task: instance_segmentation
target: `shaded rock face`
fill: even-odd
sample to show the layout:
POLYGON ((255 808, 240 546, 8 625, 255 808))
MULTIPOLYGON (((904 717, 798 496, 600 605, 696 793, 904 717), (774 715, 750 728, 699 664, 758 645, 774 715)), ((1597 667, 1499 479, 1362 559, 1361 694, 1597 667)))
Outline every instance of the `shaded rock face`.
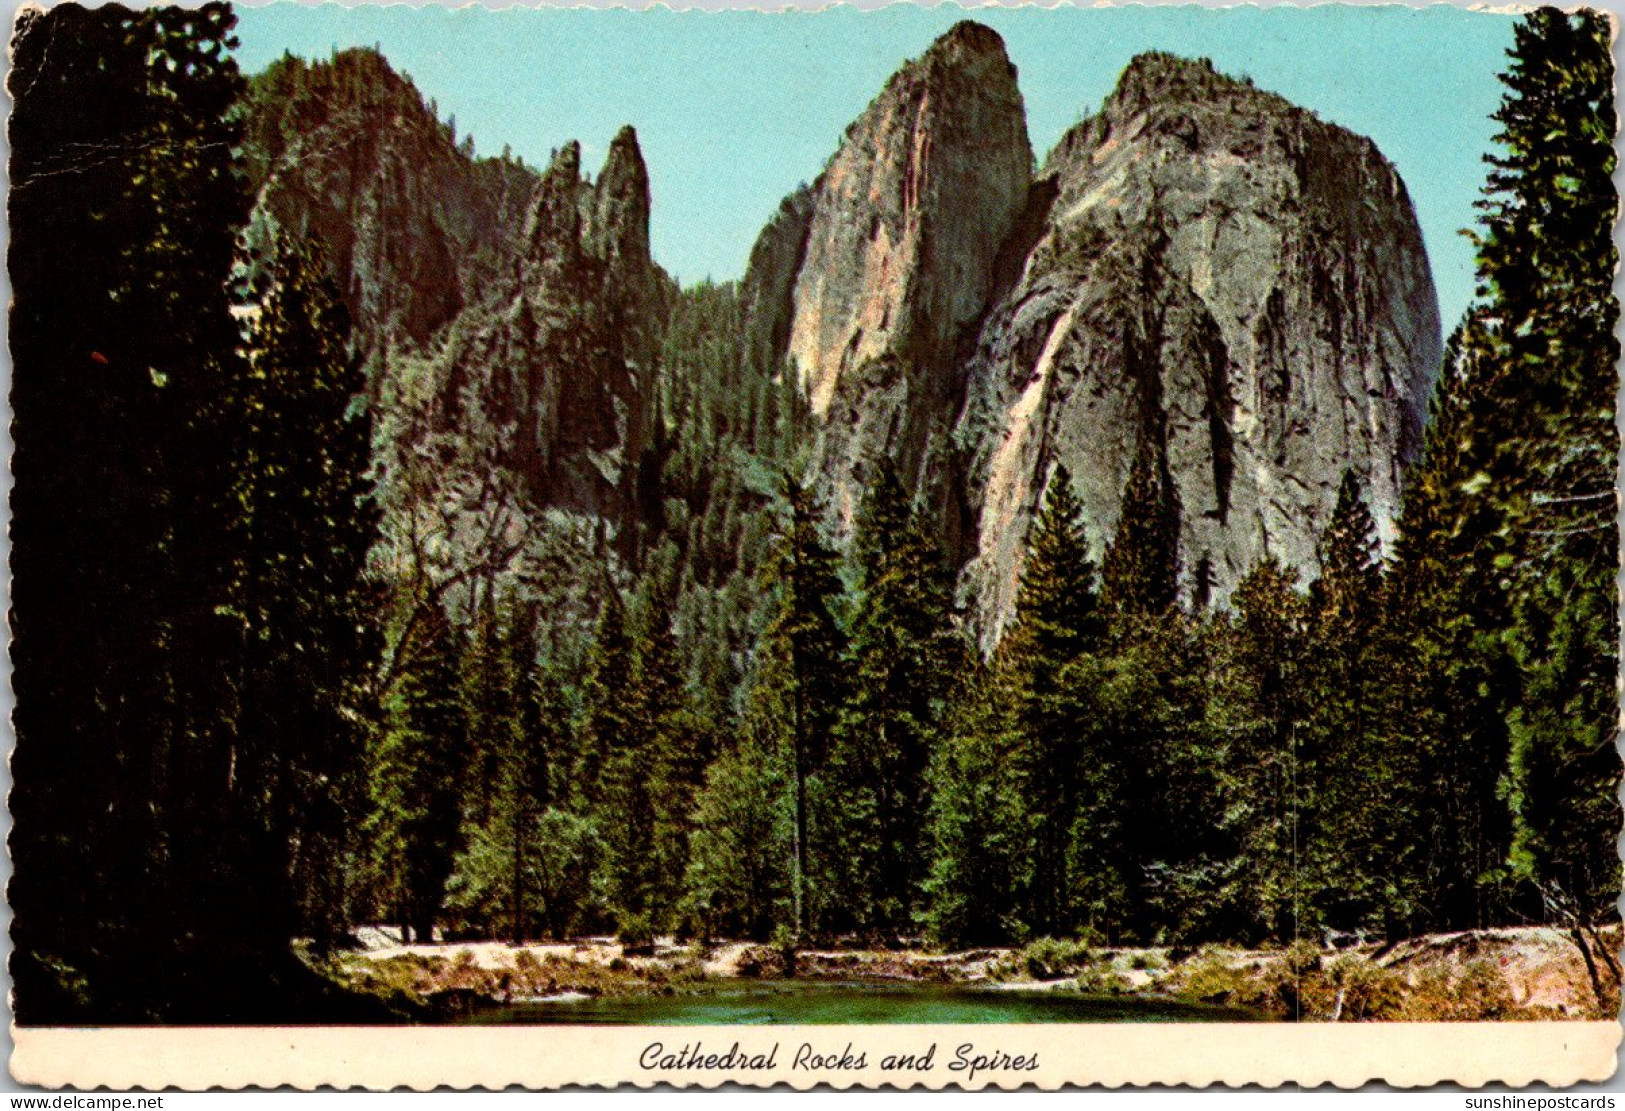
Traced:
POLYGON ((746 278, 741 287, 741 309, 744 316, 747 340, 753 356, 762 366, 770 366, 786 355, 795 310, 794 297, 796 278, 803 264, 814 207, 814 195, 810 188, 804 185, 784 200, 755 242, 748 262, 746 278))
POLYGON ((1270 554, 1310 578, 1318 573, 1316 547, 1346 468, 1357 474, 1385 542, 1390 538, 1404 467, 1419 450, 1426 405, 1440 353, 1438 308, 1422 240, 1402 181, 1372 143, 1200 63, 1154 54, 1136 58, 1099 114, 1075 126, 1050 156, 1033 188, 1054 198, 1017 281, 985 320, 970 368, 955 441, 965 460, 964 497, 974 517, 964 582, 975 601, 984 645, 991 645, 1013 615, 1027 533, 1057 463, 1072 470, 1097 557, 1115 531, 1130 465, 1142 434, 1161 444, 1181 507, 1181 587, 1187 599, 1223 600, 1256 561, 1270 554))
POLYGON ((495 281, 476 310, 466 313, 451 329, 443 351, 446 371, 435 401, 434 418, 439 430, 486 436, 494 451, 525 478, 536 501, 618 519, 631 511, 632 469, 648 440, 653 376, 668 284, 649 258, 648 233, 650 202, 647 171, 631 127, 615 137, 596 185, 581 175, 579 146, 572 141, 558 152, 541 179, 524 224, 524 246, 510 274, 495 281))
POLYGON ((373 51, 354 50, 315 65, 287 58, 255 80, 248 129, 249 162, 259 193, 250 236, 264 243, 275 232, 309 237, 322 244, 352 315, 355 344, 367 359, 375 403, 395 410, 387 421, 397 454, 436 437, 462 443, 465 456, 511 471, 533 503, 620 518, 629 511, 633 469, 646 440, 653 367, 670 282, 649 258, 649 177, 631 127, 615 136, 596 184, 582 176, 577 144, 562 147, 544 173, 508 158, 482 160, 427 108, 414 87, 373 51))
POLYGON ((535 171, 511 161, 475 160, 457 147, 453 132, 426 109, 417 90, 373 50, 349 50, 314 65, 289 56, 254 80, 248 117, 247 160, 258 197, 250 232, 251 243, 265 241, 272 232, 313 239, 323 247, 352 317, 359 345, 366 352, 407 345, 423 348, 477 296, 495 258, 511 252, 537 178, 535 171))
POLYGON ((1026 205, 1032 160, 1016 73, 996 32, 969 21, 956 26, 897 74, 857 121, 810 191, 789 198, 756 246, 744 287, 753 333, 792 361, 820 430, 813 467, 843 529, 850 524, 873 460, 883 452, 895 459, 906 481, 941 481, 949 428, 959 406, 961 351, 967 350, 991 299, 999 251, 1026 205))

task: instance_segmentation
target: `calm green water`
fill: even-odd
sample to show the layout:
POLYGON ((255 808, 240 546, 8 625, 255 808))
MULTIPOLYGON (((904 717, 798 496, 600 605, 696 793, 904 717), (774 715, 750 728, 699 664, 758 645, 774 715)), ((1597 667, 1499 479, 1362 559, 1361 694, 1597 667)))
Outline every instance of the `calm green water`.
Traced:
POLYGON ((479 1013, 471 1021, 485 1023, 657 1025, 902 1024, 1180 1022, 1231 1022, 1256 1020, 1258 1016, 1240 1010, 1129 997, 1088 996, 1064 992, 1013 992, 949 986, 804 981, 731 983, 685 995, 623 997, 574 1001, 517 1003, 479 1013))

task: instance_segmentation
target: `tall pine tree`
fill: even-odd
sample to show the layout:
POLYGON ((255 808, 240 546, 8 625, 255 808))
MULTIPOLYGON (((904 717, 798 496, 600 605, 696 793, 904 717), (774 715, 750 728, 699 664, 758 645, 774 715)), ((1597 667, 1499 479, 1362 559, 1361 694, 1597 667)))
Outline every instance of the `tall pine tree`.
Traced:
POLYGON ((1618 628, 1615 599, 1618 541, 1615 479, 1618 451, 1614 404, 1619 346, 1614 334, 1620 308, 1611 288, 1618 255, 1611 239, 1618 201, 1612 183, 1616 121, 1609 23, 1600 12, 1533 11, 1516 29, 1497 139, 1505 153, 1492 159, 1478 243, 1482 317, 1491 359, 1521 419, 1506 442, 1490 493, 1504 509, 1512 616, 1508 640, 1526 681, 1511 722, 1511 754, 1506 793, 1514 815, 1513 873, 1547 914, 1583 923, 1613 916, 1621 869, 1613 846, 1619 823, 1617 733, 1618 628))
POLYGON ((1117 531, 1103 557, 1101 571, 1101 596, 1103 604, 1121 619, 1161 617, 1174 606, 1178 594, 1180 509, 1178 495, 1167 466, 1164 418, 1159 406, 1152 406, 1145 418, 1123 496, 1117 531))
POLYGON ((796 940, 805 940, 816 917, 815 865, 819 859, 812 816, 822 789, 829 739, 843 695, 843 638, 834 614, 842 593, 834 552, 826 542, 810 488, 788 474, 781 483, 783 514, 776 552, 767 569, 768 581, 777 596, 776 612, 764 634, 763 656, 756 691, 758 721, 770 722, 787 757, 793 812, 790 870, 791 929, 796 940))
POLYGON ((240 791, 232 787, 236 629, 231 614, 234 425, 224 397, 242 365, 228 282, 249 199, 232 160, 241 132, 229 113, 243 86, 229 51, 234 16, 216 2, 196 9, 58 6, 21 13, 13 42, 9 271, 14 291, 10 336, 14 365, 13 624, 17 791, 13 793, 18 1015, 25 1022, 255 1015, 255 992, 285 957, 287 908, 261 916, 240 791))
POLYGON ((832 766, 831 831, 836 844, 839 902, 849 918, 848 926, 870 932, 906 930, 911 924, 925 865, 926 770, 954 671, 963 661, 964 649, 952 626, 949 570, 923 509, 911 509, 893 465, 883 460, 863 506, 854 541, 859 577, 859 597, 848 654, 850 690, 836 727, 832 766))
POLYGON ((362 572, 377 526, 369 479, 371 421, 358 402, 365 382, 355 359, 349 354, 349 320, 320 258, 311 249, 282 244, 271 261, 249 335, 249 368, 227 400, 238 430, 235 605, 243 636, 240 722, 233 751, 230 790, 242 793, 244 826, 257 847, 263 896, 292 885, 289 902, 300 911, 289 932, 330 938, 346 926, 344 882, 355 817, 362 805, 367 691, 378 654, 362 572))
POLYGON ((463 638, 437 606, 419 629, 422 641, 391 695, 386 726, 374 751, 370 771, 372 809, 368 824, 375 912, 401 925, 403 938, 432 939, 458 854, 464 846, 463 801, 469 766, 466 711, 459 680, 463 638))
POLYGON ((1435 840, 1448 854, 1431 870, 1446 907, 1463 924, 1516 916, 1581 924, 1611 915, 1620 873, 1612 843, 1618 826, 1616 551, 1614 408, 1617 302, 1612 293, 1615 117, 1608 23, 1600 14, 1544 8, 1517 24, 1499 122, 1499 145, 1479 208, 1478 299, 1452 338, 1421 466, 1407 494, 1401 525, 1400 593, 1418 666, 1427 670, 1415 704, 1439 726, 1424 754, 1424 781, 1445 834, 1435 840))
POLYGON ((996 680, 1006 686, 1011 717, 1010 736, 1013 746, 1007 757, 1018 780, 1017 793, 1026 800, 1026 821, 1032 840, 1032 870, 1022 906, 1027 926, 1037 934, 1057 934, 1068 925, 1064 908, 1069 895, 1068 854, 1079 803, 1084 754, 1078 725, 1080 689, 1067 672, 1098 647, 1101 633, 1095 568, 1084 531, 1081 506, 1066 467, 1058 466, 1049 481, 1043 509, 1034 525, 1022 574, 1015 619, 995 657, 996 680))

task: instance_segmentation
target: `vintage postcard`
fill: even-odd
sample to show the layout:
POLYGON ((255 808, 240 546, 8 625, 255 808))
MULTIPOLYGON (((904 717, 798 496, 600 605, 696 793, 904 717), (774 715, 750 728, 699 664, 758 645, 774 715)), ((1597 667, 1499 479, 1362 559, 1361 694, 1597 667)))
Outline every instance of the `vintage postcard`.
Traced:
POLYGON ((1325 1082, 1572 1084, 1611 1076, 1620 1039, 1620 808, 1613 17, 1599 10, 1368 7, 894 7, 790 12, 250 4, 131 8, 66 3, 20 10, 10 37, 11 526, 13 1076, 41 1087, 743 1085, 948 1087, 1325 1082))

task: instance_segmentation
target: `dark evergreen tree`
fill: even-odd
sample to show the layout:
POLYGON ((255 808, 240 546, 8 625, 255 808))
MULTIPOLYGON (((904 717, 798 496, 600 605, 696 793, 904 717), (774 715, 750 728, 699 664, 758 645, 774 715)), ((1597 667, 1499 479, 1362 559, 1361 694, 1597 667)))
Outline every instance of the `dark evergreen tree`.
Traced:
MULTIPOLYGON (((622 941, 631 947, 651 944, 656 927, 666 923, 670 910, 669 878, 656 855, 656 830, 665 799, 664 767, 676 747, 683 693, 672 649, 669 614, 655 601, 657 589, 632 616, 633 629, 626 639, 630 665, 626 684, 617 694, 625 711, 620 733, 608 747, 598 822, 605 851, 601 862, 605 899, 622 941)), ((670 865, 680 871, 683 863, 670 865)))
POLYGON ((1510 838, 1510 811, 1496 793, 1510 754, 1509 717, 1522 681, 1503 632, 1509 619, 1507 597, 1493 551, 1503 534, 1499 510, 1484 488, 1500 438, 1491 432, 1498 422, 1492 367, 1482 355, 1480 325, 1470 322, 1450 338, 1423 455, 1407 482, 1386 617, 1405 646, 1406 656, 1394 676, 1406 700, 1397 712, 1419 735, 1420 820, 1411 837, 1427 849, 1423 867, 1437 928, 1484 927, 1504 919, 1505 868, 1510 838))
POLYGON ((475 603, 465 651, 461 657, 462 680, 461 687, 466 723, 470 777, 467 802, 468 820, 473 827, 489 823, 497 797, 504 754, 511 744, 515 712, 515 678, 510 669, 512 661, 505 647, 506 630, 497 605, 495 583, 487 580, 474 583, 475 603))
POLYGON ((1017 793, 1026 800, 1026 820, 1031 829, 1033 864, 1022 912, 1034 934, 1056 934, 1066 926, 1065 906, 1070 886, 1067 858, 1080 797, 1080 775, 1086 759, 1077 720, 1084 711, 1076 697, 1085 693, 1066 672, 1097 647, 1101 632, 1096 596, 1096 574, 1083 527, 1082 510, 1065 466, 1057 467, 1048 484, 1044 508, 1035 523, 1023 570, 1014 623, 1001 644, 995 662, 999 682, 1008 684, 1013 748, 1008 754, 1018 780, 1017 793))
POLYGON ((346 860, 364 797, 365 703, 378 652, 362 576, 376 526, 369 479, 371 421, 357 402, 365 383, 348 349, 348 319, 319 257, 309 249, 281 245, 270 262, 249 338, 249 367, 227 400, 238 430, 235 609, 242 622, 240 720, 232 756, 232 788, 244 792, 243 810, 264 897, 278 898, 283 887, 272 877, 286 875, 298 919, 288 923, 289 932, 332 939, 345 925, 346 860))
POLYGON ((928 900, 923 917, 930 938, 949 948, 1026 941, 1030 934, 1025 907, 1032 886, 1033 846, 1023 772, 1009 756, 1019 745, 1009 687, 988 667, 968 668, 953 693, 929 768, 929 873, 923 886, 928 900))
POLYGON ((1358 480, 1352 471, 1345 471, 1329 523, 1322 533, 1318 549, 1321 573, 1310 589, 1311 599, 1323 640, 1343 642, 1356 640, 1369 630, 1376 617, 1381 577, 1375 524, 1363 499, 1358 480))
POLYGON ((571 777, 571 789, 580 804, 590 808, 603 799, 612 762, 618 749, 634 742, 638 725, 633 719, 633 708, 627 697, 632 685, 633 660, 631 639, 627 631, 625 606, 617 591, 611 590, 605 597, 596 622, 582 686, 583 715, 578 732, 578 751, 571 777))
POLYGON ((240 131, 228 114, 243 84, 229 55, 234 18, 225 4, 193 9, 59 6, 20 14, 13 41, 9 271, 14 293, 10 332, 14 371, 13 611, 17 791, 13 792, 18 1014, 23 1021, 141 1020, 260 1015, 268 979, 284 970, 288 908, 261 916, 241 809, 262 784, 235 783, 232 766, 236 625, 231 617, 230 478, 236 435, 223 399, 242 367, 228 281, 249 198, 232 162, 240 131))
POLYGON ((1616 121, 1609 25, 1602 14, 1541 8, 1518 24, 1498 120, 1503 154, 1491 159, 1479 245, 1480 309, 1492 362, 1518 420, 1501 446, 1489 491, 1506 515, 1512 614, 1508 641, 1526 680, 1513 716, 1507 795, 1514 816, 1513 873, 1529 893, 1527 912, 1584 923, 1613 915, 1621 875, 1614 843, 1619 825, 1617 731, 1618 627, 1615 602, 1618 538, 1614 482, 1618 453, 1615 413, 1618 303, 1611 289, 1618 255, 1611 240, 1618 202, 1612 183, 1616 121))
POLYGON ((831 829, 837 899, 852 929, 904 931, 911 925, 925 871, 924 830, 927 812, 926 771, 954 671, 966 655, 952 625, 949 569, 924 510, 911 510, 893 465, 883 460, 863 505, 854 539, 860 587, 848 653, 849 693, 836 727, 832 766, 831 829))
POLYGON ((535 935, 543 908, 535 904, 540 893, 535 877, 544 851, 538 834, 541 817, 555 801, 554 767, 563 749, 565 717, 553 686, 538 670, 533 613, 516 616, 508 641, 509 666, 514 685, 514 724, 511 747, 503 766, 503 781, 508 813, 512 901, 510 939, 517 945, 535 935))
POLYGON ((810 489, 792 476, 785 475, 780 486, 784 509, 776 551, 767 568, 768 582, 776 597, 776 611, 765 632, 754 696, 757 727, 763 736, 775 736, 788 763, 793 812, 790 870, 791 930, 798 940, 805 939, 817 917, 813 867, 819 851, 813 844, 813 815, 828 754, 828 743, 843 696, 843 639, 834 614, 842 594, 835 554, 825 540, 810 489))
MULTIPOLYGON (((542 839, 542 816, 553 803, 553 766, 563 750, 563 716, 537 670, 534 617, 521 606, 488 604, 482 610, 467 659, 480 661, 485 677, 465 685, 468 722, 481 721, 484 741, 470 744, 470 769, 478 769, 465 794, 463 848, 447 884, 446 922, 459 933, 506 935, 516 945, 540 933, 545 910, 541 896, 547 846, 542 839), (482 637, 489 641, 485 648, 476 645, 482 637), (486 700, 476 704, 476 691, 486 700)), ((476 671, 465 662, 465 675, 476 671)))
POLYGON ((1147 414, 1125 488, 1116 534, 1106 548, 1101 567, 1101 602, 1120 617, 1129 618, 1165 615, 1175 604, 1178 591, 1180 510, 1178 496, 1167 466, 1163 413, 1157 407, 1147 414))
POLYGON ((1239 931, 1249 941, 1300 937, 1300 780, 1298 734, 1304 711, 1308 625, 1308 601, 1297 587, 1297 574, 1268 558, 1253 568, 1231 596, 1232 620, 1227 645, 1231 684, 1218 697, 1232 699, 1226 732, 1230 738, 1225 769, 1230 779, 1231 818, 1223 824, 1236 843, 1241 871, 1235 893, 1239 931))
POLYGON ((1617 203, 1611 181, 1615 113, 1606 21, 1592 13, 1565 14, 1547 7, 1518 24, 1498 120, 1502 153, 1492 158, 1479 235, 1479 300, 1452 337, 1423 460, 1406 496, 1397 593, 1416 667, 1423 671, 1412 702, 1430 724, 1423 766, 1436 856, 1427 873, 1438 904, 1461 925, 1521 917, 1579 923, 1611 914, 1620 872, 1612 843, 1618 826, 1615 580, 1617 559, 1614 408, 1617 304, 1611 286, 1616 254, 1610 237, 1617 203))
POLYGON ((461 638, 443 612, 435 612, 422 628, 423 645, 412 655, 413 663, 402 675, 391 698, 388 723, 373 757, 371 776, 372 811, 368 831, 372 854, 373 888, 377 912, 401 925, 403 937, 432 938, 464 834, 462 807, 468 766, 467 719, 460 688, 461 638))
POLYGON ((1401 833, 1415 817, 1416 746, 1393 711, 1401 692, 1392 675, 1399 646, 1381 620, 1386 595, 1375 527, 1352 473, 1346 473, 1319 548, 1321 574, 1310 590, 1309 666, 1306 673, 1309 709, 1295 740, 1298 833, 1305 852, 1298 866, 1304 915, 1312 904, 1317 922, 1340 929, 1364 928, 1401 937, 1413 913, 1408 896, 1415 840, 1401 833))
POLYGON ((636 639, 635 702, 648 731, 646 764, 638 771, 647 784, 652 815, 649 845, 645 848, 649 871, 649 917, 652 930, 677 930, 681 925, 680 907, 697 795, 703 785, 706 768, 716 754, 715 727, 697 712, 690 689, 684 683, 683 664, 665 588, 647 580, 639 599, 639 629, 636 639))

